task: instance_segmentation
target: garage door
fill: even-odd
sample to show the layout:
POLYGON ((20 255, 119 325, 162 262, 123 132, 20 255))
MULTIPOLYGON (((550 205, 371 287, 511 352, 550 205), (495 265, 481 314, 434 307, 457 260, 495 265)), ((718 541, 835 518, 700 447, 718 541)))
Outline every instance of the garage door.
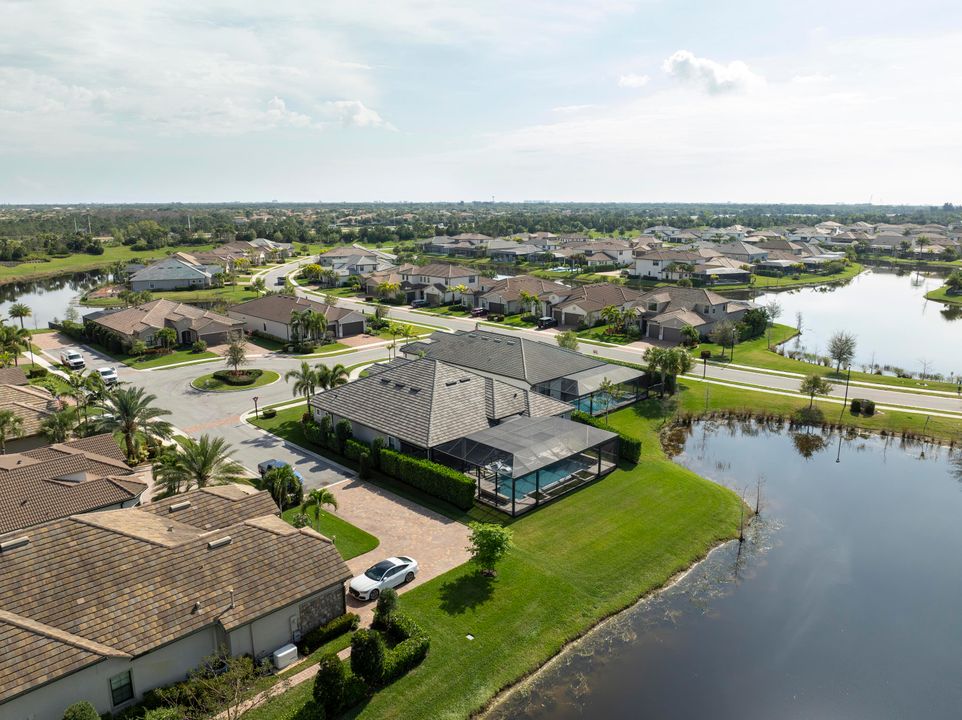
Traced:
POLYGON ((346 323, 341 325, 342 332, 342 336, 346 336, 355 335, 363 332, 364 327, 362 321, 346 323))

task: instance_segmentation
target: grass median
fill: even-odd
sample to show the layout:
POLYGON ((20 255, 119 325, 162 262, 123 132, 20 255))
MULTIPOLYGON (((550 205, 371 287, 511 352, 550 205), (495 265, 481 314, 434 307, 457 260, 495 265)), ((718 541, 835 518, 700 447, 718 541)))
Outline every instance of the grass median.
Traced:
POLYGON ((260 375, 249 384, 232 384, 221 379, 215 376, 215 373, 205 374, 194 379, 190 384, 196 389, 209 392, 236 392, 254 389, 260 387, 276 382, 281 376, 276 372, 269 370, 263 370, 260 375))

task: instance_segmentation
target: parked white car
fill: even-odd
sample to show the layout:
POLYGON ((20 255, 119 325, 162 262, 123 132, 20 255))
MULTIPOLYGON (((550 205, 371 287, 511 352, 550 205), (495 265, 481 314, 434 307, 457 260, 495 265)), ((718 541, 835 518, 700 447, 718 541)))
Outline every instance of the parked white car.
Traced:
POLYGON ((72 370, 80 370, 85 368, 85 362, 83 356, 77 349, 68 348, 61 351, 60 356, 61 363, 66 367, 72 370))
POLYGON ((115 368, 111 367, 103 367, 96 370, 96 371, 103 381, 106 386, 111 386, 116 384, 119 379, 115 368))
POLYGON ((383 589, 394 588, 412 581, 419 570, 418 562, 409 557, 398 556, 388 558, 379 562, 360 575, 352 579, 349 585, 349 591, 351 595, 360 600, 376 600, 383 589))

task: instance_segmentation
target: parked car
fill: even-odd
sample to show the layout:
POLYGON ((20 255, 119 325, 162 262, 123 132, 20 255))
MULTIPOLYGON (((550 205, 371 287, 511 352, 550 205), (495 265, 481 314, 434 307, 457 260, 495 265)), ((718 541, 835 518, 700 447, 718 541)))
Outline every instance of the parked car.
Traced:
POLYGON ((286 283, 286 277, 284 276, 278 276, 280 277, 276 278, 275 285, 278 286, 284 286, 286 283))
POLYGON ((428 304, 426 300, 420 299, 422 300, 415 300, 411 302, 411 308, 417 308, 424 307, 428 304))
POLYGON ((419 565, 413 558, 402 556, 388 558, 379 562, 351 580, 349 587, 350 594, 360 600, 376 600, 383 589, 394 588, 412 581, 419 570, 419 565))
POLYGON ((473 308, 470 312, 470 317, 478 317, 485 316, 488 312, 486 308, 473 308))
MULTIPOLYGON (((288 465, 288 463, 282 460, 276 459, 269 459, 271 460, 264 461, 258 464, 257 468, 260 475, 263 476, 269 471, 275 468, 284 467, 288 465)), ((294 475, 303 483, 303 476, 294 468, 294 475)))
POLYGON ((103 367, 96 370, 96 371, 103 381, 106 386, 111 386, 116 384, 119 379, 115 368, 111 367, 103 367))
POLYGON ((85 368, 85 362, 83 356, 78 350, 68 348, 61 351, 60 356, 61 364, 72 370, 81 370, 85 368))
POLYGON ((537 324, 538 329, 544 329, 557 326, 557 321, 555 318, 546 316, 538 319, 537 324))

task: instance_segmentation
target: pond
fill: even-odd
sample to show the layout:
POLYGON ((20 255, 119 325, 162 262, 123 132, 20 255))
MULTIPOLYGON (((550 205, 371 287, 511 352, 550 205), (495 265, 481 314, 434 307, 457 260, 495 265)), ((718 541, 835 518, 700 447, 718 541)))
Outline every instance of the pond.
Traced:
POLYGON ((796 326, 796 313, 802 313, 802 335, 787 344, 787 348, 826 355, 829 336, 840 330, 854 334, 858 341, 853 369, 867 369, 874 364, 920 373, 925 369, 945 375, 962 373, 962 313, 959 308, 924 299, 926 293, 942 286, 943 278, 937 275, 901 274, 870 269, 843 285, 815 287, 762 295, 755 300, 763 305, 774 297, 783 308, 778 323, 796 326))
POLYGON ((70 305, 75 306, 79 316, 98 310, 77 305, 80 295, 103 282, 108 277, 107 273, 92 271, 24 282, 17 282, 0 285, 0 315, 6 318, 11 304, 20 302, 29 305, 33 315, 24 321, 27 328, 44 328, 50 320, 64 319, 70 305))
POLYGON ((900 447, 896 440, 795 434, 754 425, 696 424, 678 461, 698 473, 736 489, 753 504, 761 478, 761 516, 746 531, 746 542, 723 545, 671 588, 604 623, 490 712, 496 718, 826 718, 958 718, 962 700, 958 671, 962 624, 959 620, 962 574, 958 572, 958 551, 962 544, 962 458, 940 447, 900 447))

